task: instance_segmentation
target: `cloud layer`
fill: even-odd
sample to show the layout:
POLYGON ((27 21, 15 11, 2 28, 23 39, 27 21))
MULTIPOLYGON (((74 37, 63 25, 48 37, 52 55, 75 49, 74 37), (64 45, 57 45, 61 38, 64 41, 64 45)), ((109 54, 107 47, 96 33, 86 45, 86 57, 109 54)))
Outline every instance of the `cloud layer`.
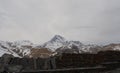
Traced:
POLYGON ((30 40, 37 43, 42 43, 48 40, 56 34, 59 34, 69 39, 70 40, 79 40, 86 43, 99 43, 101 44, 115 42, 120 42, 119 40, 120 38, 120 12, 120 0, 0 0, 0 40, 10 41, 19 40, 30 40))

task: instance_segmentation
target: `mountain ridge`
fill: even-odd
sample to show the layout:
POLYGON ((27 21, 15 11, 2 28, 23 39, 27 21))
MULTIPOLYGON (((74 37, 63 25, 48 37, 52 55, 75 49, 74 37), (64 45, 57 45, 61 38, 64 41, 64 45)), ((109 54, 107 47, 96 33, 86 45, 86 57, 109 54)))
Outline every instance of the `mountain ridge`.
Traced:
MULTIPOLYGON (((46 42, 42 45, 41 44, 37 44, 37 45, 28 40, 18 41, 10 42, 4 41, 0 41, 0 56, 1 56, 6 53, 9 54, 11 54, 16 57, 25 57, 30 55, 32 53, 30 52, 34 53, 31 50, 36 49, 42 50, 40 49, 43 48, 41 49, 46 48, 47 48, 48 51, 52 53, 54 52, 61 53, 96 53, 100 51, 111 50, 115 50, 119 51, 120 49, 120 44, 111 44, 102 46, 94 45, 86 45, 82 43, 79 41, 73 41, 69 40, 71 41, 65 39, 65 38, 59 35, 55 35, 50 41, 46 42)), ((38 53, 39 55, 39 52, 38 53)))

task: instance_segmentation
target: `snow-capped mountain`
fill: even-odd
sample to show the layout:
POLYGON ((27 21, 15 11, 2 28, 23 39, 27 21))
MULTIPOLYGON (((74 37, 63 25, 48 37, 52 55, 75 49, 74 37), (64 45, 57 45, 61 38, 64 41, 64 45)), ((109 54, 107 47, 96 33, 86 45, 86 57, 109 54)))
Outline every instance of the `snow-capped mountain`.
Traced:
POLYGON ((71 41, 67 40, 63 37, 59 35, 55 35, 51 40, 45 43, 42 47, 48 48, 52 50, 52 51, 61 52, 66 51, 66 52, 71 50, 71 52, 77 53, 90 52, 92 53, 94 51, 92 51, 95 47, 99 47, 95 45, 85 45, 83 44, 79 41, 71 41))
POLYGON ((37 55, 40 53, 41 54, 42 52, 43 54, 45 50, 42 49, 46 49, 49 53, 55 53, 53 52, 57 53, 55 52, 60 53, 96 53, 100 51, 113 50, 115 50, 120 51, 120 44, 111 44, 102 46, 94 45, 86 45, 82 43, 79 41, 71 41, 67 40, 63 37, 59 35, 55 35, 51 40, 47 42, 42 45, 38 44, 36 45, 31 42, 27 40, 20 41, 10 42, 4 41, 0 41, 0 56, 1 56, 6 53, 9 54, 11 54, 16 57, 28 57, 32 54, 30 53, 34 54, 34 51, 37 51, 37 55), (41 52, 38 52, 37 49, 41 49, 39 51, 41 52))
POLYGON ((113 44, 103 46, 95 45, 96 44, 91 44, 87 45, 82 43, 79 41, 70 41, 59 35, 55 35, 51 40, 47 42, 43 45, 42 46, 42 47, 47 48, 48 48, 54 52, 60 52, 64 53, 62 52, 67 53, 96 53, 100 51, 109 50, 120 50, 120 44, 116 44, 112 45, 113 44), (110 46, 112 48, 107 48, 110 46))
POLYGON ((53 51, 57 50, 56 49, 61 47, 65 45, 67 40, 61 36, 59 35, 55 35, 51 40, 43 44, 42 47, 48 48, 53 51))

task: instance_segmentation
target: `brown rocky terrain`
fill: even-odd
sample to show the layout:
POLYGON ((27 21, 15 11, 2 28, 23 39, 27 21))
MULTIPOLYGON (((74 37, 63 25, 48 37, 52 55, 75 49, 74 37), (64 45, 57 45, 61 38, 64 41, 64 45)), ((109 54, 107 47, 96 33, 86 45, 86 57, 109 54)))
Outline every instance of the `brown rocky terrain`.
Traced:
POLYGON ((30 57, 38 58, 37 57, 43 58, 48 58, 49 57, 54 53, 52 52, 46 48, 42 48, 38 49, 37 48, 33 48, 32 50, 31 48, 31 52, 29 56, 30 57))

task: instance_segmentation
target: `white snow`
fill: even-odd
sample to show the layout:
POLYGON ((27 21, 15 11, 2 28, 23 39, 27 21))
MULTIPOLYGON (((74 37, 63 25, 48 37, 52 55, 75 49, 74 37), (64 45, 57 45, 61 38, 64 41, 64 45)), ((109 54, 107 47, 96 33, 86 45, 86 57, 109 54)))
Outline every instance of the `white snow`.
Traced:
POLYGON ((32 48, 33 43, 32 43, 29 41, 28 41, 24 40, 26 41, 21 41, 9 42, 5 41, 7 42, 3 41, 0 41, 0 56, 1 56, 6 53, 7 54, 11 54, 16 57, 20 57, 18 54, 22 53, 23 55, 24 56, 29 54, 30 52, 30 45, 32 48))

